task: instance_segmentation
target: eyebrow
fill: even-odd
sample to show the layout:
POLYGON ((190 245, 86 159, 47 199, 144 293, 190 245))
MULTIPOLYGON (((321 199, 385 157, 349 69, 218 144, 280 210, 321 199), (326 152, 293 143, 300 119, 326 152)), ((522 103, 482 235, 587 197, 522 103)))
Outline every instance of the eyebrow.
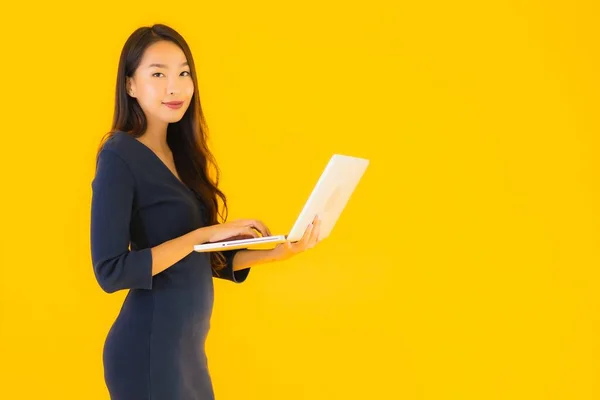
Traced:
MULTIPOLYGON (((164 64, 157 63, 153 63, 149 65, 148 68, 155 67, 163 68, 167 68, 168 67, 164 64)), ((183 63, 182 62, 181 67, 189 65, 187 61, 183 63)))

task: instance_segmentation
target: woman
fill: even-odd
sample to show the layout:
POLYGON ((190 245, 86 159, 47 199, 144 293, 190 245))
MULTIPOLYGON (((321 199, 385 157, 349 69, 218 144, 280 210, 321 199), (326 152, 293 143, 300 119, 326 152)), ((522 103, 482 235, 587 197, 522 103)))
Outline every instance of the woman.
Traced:
POLYGON ((103 352, 104 376, 111 398, 115 400, 201 400, 214 398, 204 347, 213 305, 213 276, 239 283, 246 279, 252 265, 285 259, 314 246, 318 240, 319 223, 317 219, 309 226, 300 242, 281 244, 271 250, 234 250, 222 252, 198 253, 193 251, 193 244, 270 234, 269 229, 258 219, 245 219, 219 223, 219 218, 226 220, 226 196, 217 188, 219 171, 207 146, 207 131, 201 107, 193 58, 185 40, 171 28, 161 24, 137 29, 128 39, 122 51, 118 69, 115 111, 112 128, 98 150, 91 209, 91 252, 95 276, 102 289, 108 293, 129 289, 123 305, 106 339, 103 352), (223 202, 224 214, 218 211, 218 198, 223 202), (215 169, 216 177, 210 178, 211 167, 215 169))

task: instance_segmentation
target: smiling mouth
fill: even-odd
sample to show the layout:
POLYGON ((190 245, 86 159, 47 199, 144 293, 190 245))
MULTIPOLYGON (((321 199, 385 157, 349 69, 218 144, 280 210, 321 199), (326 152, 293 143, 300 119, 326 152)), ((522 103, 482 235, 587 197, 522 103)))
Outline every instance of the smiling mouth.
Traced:
POLYGON ((174 110, 179 109, 183 106, 183 102, 179 102, 175 103, 171 102, 172 103, 163 103, 165 106, 169 108, 174 110))

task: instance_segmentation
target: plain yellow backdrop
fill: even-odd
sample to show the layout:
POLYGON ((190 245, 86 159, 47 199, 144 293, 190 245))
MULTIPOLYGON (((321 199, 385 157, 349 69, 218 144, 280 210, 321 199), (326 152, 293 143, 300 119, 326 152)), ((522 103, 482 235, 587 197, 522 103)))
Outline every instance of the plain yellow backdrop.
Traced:
POLYGON ((104 294, 93 277, 89 244, 90 199, 96 147, 111 123, 118 56, 128 35, 139 26, 160 22, 173 26, 187 39, 195 56, 201 97, 233 218, 261 218, 278 234, 289 229, 330 155, 337 152, 370 158, 370 166, 330 238, 311 251, 285 262, 255 267, 243 285, 216 281, 216 301, 207 351, 218 400, 249 399, 600 399, 599 151, 599 9, 596 1, 428 1, 420 2, 169 2, 102 2, 102 6, 28 2, 5 6, 2 18, 2 87, 0 277, 0 399, 107 399, 100 360, 103 341, 126 293, 104 294))

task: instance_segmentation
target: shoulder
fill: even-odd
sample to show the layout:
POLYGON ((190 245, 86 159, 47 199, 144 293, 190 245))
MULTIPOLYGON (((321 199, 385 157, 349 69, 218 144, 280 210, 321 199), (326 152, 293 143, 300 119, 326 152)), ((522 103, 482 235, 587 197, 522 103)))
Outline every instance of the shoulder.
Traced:
POLYGON ((125 132, 117 131, 110 136, 104 143, 102 146, 99 154, 110 152, 117 155, 122 159, 126 161, 131 158, 133 153, 135 149, 132 145, 131 140, 136 140, 125 132))
POLYGON ((131 140, 136 140, 132 137, 125 136, 129 134, 118 131, 113 134, 102 144, 96 160, 96 175, 94 180, 107 179, 113 180, 117 179, 126 180, 134 180, 134 167, 136 161, 135 146, 132 146, 131 140))
POLYGON ((117 157, 134 173, 147 162, 147 156, 144 152, 143 146, 132 136, 125 132, 120 131, 116 131, 103 144, 98 155, 99 156, 97 162, 102 158, 109 158, 113 159, 117 157))

